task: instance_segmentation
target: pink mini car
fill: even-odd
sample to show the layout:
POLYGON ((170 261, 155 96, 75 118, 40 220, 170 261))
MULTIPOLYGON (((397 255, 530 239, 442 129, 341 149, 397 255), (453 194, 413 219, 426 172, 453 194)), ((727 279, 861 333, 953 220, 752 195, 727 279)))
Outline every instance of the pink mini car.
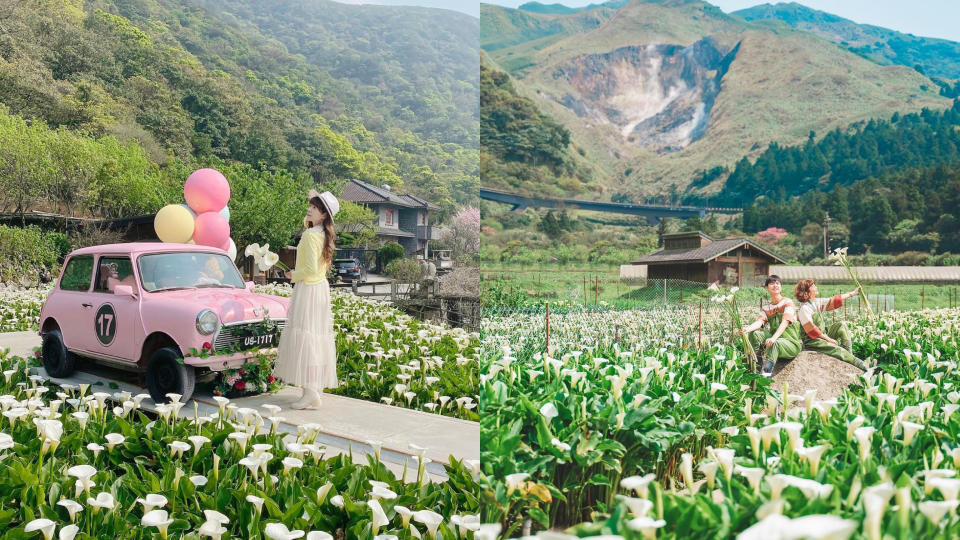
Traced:
POLYGON ((44 304, 39 318, 44 368, 51 377, 66 377, 74 372, 78 357, 85 357, 110 366, 145 372, 148 390, 156 402, 167 402, 166 393, 182 394, 184 402, 192 395, 197 377, 240 366, 260 352, 275 350, 286 318, 289 299, 252 292, 253 282, 245 282, 233 262, 223 250, 203 246, 163 243, 129 243, 94 246, 76 250, 68 255, 56 285, 44 304))

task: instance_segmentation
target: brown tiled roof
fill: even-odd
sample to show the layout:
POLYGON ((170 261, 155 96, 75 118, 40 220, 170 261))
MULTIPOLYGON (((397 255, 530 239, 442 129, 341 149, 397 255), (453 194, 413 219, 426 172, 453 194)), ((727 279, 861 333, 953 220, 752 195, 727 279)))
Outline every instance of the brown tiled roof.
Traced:
POLYGON ((430 210, 439 210, 440 207, 429 202, 425 200, 409 194, 406 194, 401 197, 411 202, 415 206, 424 207, 430 210))
POLYGON ((414 207, 415 205, 401 196, 390 191, 352 178, 345 186, 340 197, 345 200, 357 203, 375 203, 392 204, 403 207, 414 207))
POLYGON ((745 244, 754 249, 770 257, 773 262, 783 264, 784 260, 764 248, 745 238, 715 240, 705 246, 696 248, 667 250, 662 249, 635 260, 632 264, 661 264, 679 262, 694 262, 705 263, 745 244))
POLYGON ((340 197, 345 200, 357 203, 370 203, 391 204, 406 208, 425 208, 429 210, 439 210, 440 207, 410 194, 398 194, 386 189, 369 184, 352 178, 345 186, 340 197))

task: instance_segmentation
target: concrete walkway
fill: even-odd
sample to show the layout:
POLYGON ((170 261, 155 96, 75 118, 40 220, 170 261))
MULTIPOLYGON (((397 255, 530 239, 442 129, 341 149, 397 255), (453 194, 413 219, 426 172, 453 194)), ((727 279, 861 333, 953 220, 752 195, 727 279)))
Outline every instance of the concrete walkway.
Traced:
MULTIPOLYGON (((415 454, 407 445, 412 444, 427 448, 425 456, 432 461, 426 468, 434 480, 446 479, 444 466, 452 455, 458 459, 480 460, 480 432, 479 423, 329 394, 324 395, 321 407, 316 410, 295 410, 287 408, 299 398, 299 390, 289 386, 275 393, 232 399, 238 407, 257 408, 266 416, 266 411, 258 408, 264 404, 273 404, 283 408, 279 415, 286 419, 280 426, 281 431, 296 433, 296 426, 305 423, 319 423, 323 429, 318 441, 339 452, 353 451, 355 461, 366 463, 365 455, 373 452, 367 440, 382 442, 381 460, 399 474, 405 462, 414 467, 408 457, 415 454)), ((51 379, 58 384, 94 384, 95 391, 115 392, 128 391, 134 394, 147 392, 135 374, 102 366, 89 364, 68 379, 51 379)), ((13 356, 30 356, 41 341, 35 332, 0 333, 0 348, 8 348, 13 356)), ((218 408, 210 392, 198 392, 193 395, 201 414, 209 414, 218 408)), ((181 409, 181 417, 193 417, 193 406, 189 404, 181 409)), ((154 403, 149 399, 143 401, 144 408, 151 409, 154 403)), ((40 367, 40 374, 47 376, 40 367)))

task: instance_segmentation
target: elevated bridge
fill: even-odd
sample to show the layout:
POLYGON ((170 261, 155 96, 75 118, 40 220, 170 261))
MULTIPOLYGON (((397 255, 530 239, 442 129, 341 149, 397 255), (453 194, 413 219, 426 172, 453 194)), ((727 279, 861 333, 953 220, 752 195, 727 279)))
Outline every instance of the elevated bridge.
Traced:
POLYGON ((558 208, 586 210, 639 216, 644 217, 651 221, 655 221, 666 217, 677 218, 703 217, 709 213, 731 215, 741 213, 743 208, 684 206, 680 206, 645 204, 628 204, 570 199, 559 199, 540 197, 531 197, 496 189, 480 187, 478 191, 482 199, 513 205, 513 210, 521 210, 529 207, 540 208, 558 208))

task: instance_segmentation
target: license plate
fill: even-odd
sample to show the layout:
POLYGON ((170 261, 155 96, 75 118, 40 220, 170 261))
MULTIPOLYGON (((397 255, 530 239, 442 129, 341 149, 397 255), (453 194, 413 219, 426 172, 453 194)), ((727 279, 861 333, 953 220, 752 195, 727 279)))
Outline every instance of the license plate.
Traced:
POLYGON ((243 343, 245 347, 251 347, 268 345, 272 345, 274 340, 274 334, 266 334, 262 335, 248 336, 244 338, 243 343))

